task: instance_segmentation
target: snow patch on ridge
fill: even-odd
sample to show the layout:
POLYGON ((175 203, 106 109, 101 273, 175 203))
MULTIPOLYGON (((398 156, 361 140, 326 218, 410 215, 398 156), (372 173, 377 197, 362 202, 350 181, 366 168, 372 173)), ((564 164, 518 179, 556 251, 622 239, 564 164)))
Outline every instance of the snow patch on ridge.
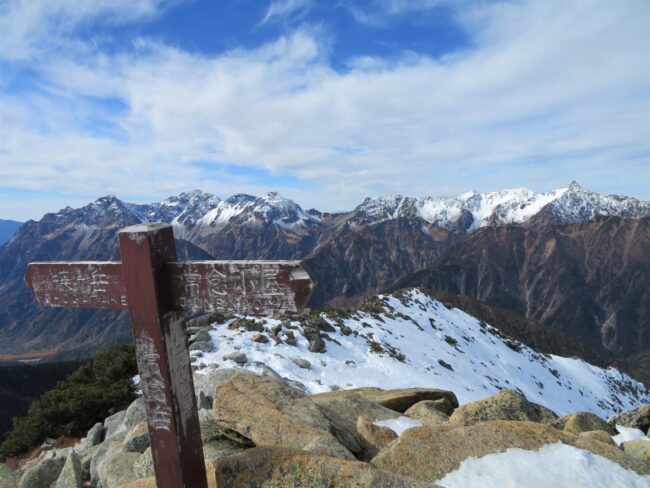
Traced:
MULTIPOLYGON (((378 296, 383 312, 357 311, 346 317, 324 314, 320 317, 334 329, 325 336, 326 351, 322 353, 310 352, 304 326, 297 320, 290 323, 274 319, 259 319, 269 336, 272 329, 282 325, 278 337, 282 342, 257 343, 252 338, 259 333, 228 329, 227 324, 215 324, 211 336, 216 350, 197 359, 197 364, 236 367, 235 362, 223 360, 223 356, 233 352, 244 352, 248 359, 245 369, 261 372, 264 364, 305 390, 312 393, 368 386, 373 386, 389 389, 411 387, 431 387, 450 390, 456 394, 461 404, 482 399, 504 389, 518 390, 530 400, 542 404, 561 416, 576 411, 590 411, 606 419, 619 411, 650 402, 650 392, 641 384, 614 368, 602 369, 578 359, 540 354, 524 345, 503 337, 498 330, 457 309, 449 309, 442 303, 415 289, 400 295, 378 296), (301 368, 291 360, 299 358, 309 360, 310 368, 301 368), (286 343, 291 334, 295 337, 295 346, 286 343)), ((198 375, 207 372, 208 367, 199 370, 198 375)))

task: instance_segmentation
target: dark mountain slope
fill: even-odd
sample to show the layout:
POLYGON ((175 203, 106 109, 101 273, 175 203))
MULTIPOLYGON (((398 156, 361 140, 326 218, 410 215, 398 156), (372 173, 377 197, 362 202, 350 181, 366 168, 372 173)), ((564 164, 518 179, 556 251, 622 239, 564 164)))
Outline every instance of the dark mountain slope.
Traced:
POLYGON ((442 252, 461 239, 463 235, 430 225, 420 219, 405 219, 399 218, 361 227, 343 225, 333 233, 304 261, 318 282, 311 304, 315 306, 327 304, 347 304, 356 302, 368 295, 384 288, 400 277, 429 265, 442 252))
POLYGON ((395 287, 417 286, 460 294, 503 308, 561 330, 572 337, 577 338, 591 349, 598 352, 610 351, 620 355, 630 355, 650 348, 650 222, 650 218, 636 219, 605 217, 585 224, 573 225, 558 225, 532 220, 525 226, 509 226, 480 229, 460 244, 444 253, 431 267, 398 281, 395 287))

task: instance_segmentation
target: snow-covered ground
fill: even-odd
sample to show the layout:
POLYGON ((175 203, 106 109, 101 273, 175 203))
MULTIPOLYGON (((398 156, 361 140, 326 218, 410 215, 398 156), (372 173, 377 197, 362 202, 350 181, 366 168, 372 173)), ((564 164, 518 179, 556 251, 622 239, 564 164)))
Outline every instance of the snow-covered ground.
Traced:
MULTIPOLYGON (((211 335, 215 348, 214 352, 204 354, 195 364, 216 364, 222 367, 238 367, 233 360, 224 360, 223 356, 233 352, 244 352, 249 362, 239 367, 259 372, 266 365, 311 393, 367 386, 375 386, 387 389, 410 387, 433 387, 454 391, 461 404, 485 398, 504 388, 520 390, 529 400, 542 404, 561 416, 576 411, 589 411, 606 418, 621 410, 633 408, 642 403, 650 403, 650 393, 643 385, 617 370, 599 368, 581 360, 541 354, 525 346, 502 337, 498 330, 457 309, 449 309, 442 303, 417 290, 412 290, 400 296, 378 296, 383 308, 382 313, 357 311, 345 317, 322 314, 322 318, 334 328, 325 339, 326 351, 322 353, 311 352, 300 321, 294 321, 277 334, 282 342, 259 343, 252 340, 258 332, 228 329, 227 324, 213 324, 211 335), (305 359, 311 364, 307 369, 294 363, 293 359, 305 359), (286 344, 287 333, 295 335, 296 346, 286 344)), ((277 319, 256 319, 262 322, 267 333, 282 323, 277 319)), ((207 368, 201 368, 197 374, 207 373, 207 368)))
POLYGON ((612 461, 584 450, 560 443, 543 446, 539 451, 532 451, 512 448, 502 453, 492 454, 479 458, 472 457, 463 461, 459 469, 447 475, 437 483, 446 488, 480 487, 485 488, 545 488, 549 487, 598 488, 624 487, 629 488, 647 488, 650 484, 650 476, 642 476, 617 464, 612 461))

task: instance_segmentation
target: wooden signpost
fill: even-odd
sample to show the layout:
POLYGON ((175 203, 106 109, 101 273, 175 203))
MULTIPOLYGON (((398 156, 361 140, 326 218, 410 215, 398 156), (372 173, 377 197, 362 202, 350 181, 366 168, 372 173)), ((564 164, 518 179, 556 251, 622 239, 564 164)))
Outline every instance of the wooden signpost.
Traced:
POLYGON ((24 279, 39 302, 44 306, 122 309, 130 310, 141 387, 145 403, 157 484, 158 488, 207 488, 207 483, 198 417, 183 312, 217 312, 258 315, 287 314, 296 313, 307 304, 314 284, 300 261, 198 261, 176 262, 176 251, 171 224, 143 224, 125 228, 118 233, 122 262, 55 262, 29 263, 24 279))

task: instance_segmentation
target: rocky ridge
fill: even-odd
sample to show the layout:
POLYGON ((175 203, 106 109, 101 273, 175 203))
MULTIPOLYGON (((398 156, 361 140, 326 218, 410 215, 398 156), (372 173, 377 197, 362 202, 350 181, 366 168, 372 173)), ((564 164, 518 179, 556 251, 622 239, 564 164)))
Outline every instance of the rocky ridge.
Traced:
POLYGON ((581 409, 605 417, 650 401, 650 392, 642 384, 613 368, 600 368, 579 359, 540 353, 506 335, 498 329, 417 289, 373 297, 358 309, 314 311, 297 318, 273 319, 212 317, 213 325, 191 326, 190 353, 198 378, 215 368, 230 368, 236 365, 260 374, 270 367, 293 385, 307 392, 318 393, 361 387, 404 388, 410 387, 437 388, 454 391, 461 404, 475 401, 504 389, 518 390, 529 399, 561 415, 581 409))
MULTIPOLYGON (((650 481, 650 439, 641 431, 635 429, 637 439, 614 444, 611 435, 612 427, 604 420, 592 415, 589 422, 574 420, 585 415, 577 411, 560 421, 555 413, 529 401, 521 394, 511 390, 459 407, 453 392, 434 389, 385 390, 378 388, 351 389, 311 395, 291 385, 270 369, 260 375, 241 370, 217 368, 206 375, 195 384, 197 397, 215 399, 200 408, 199 414, 209 487, 229 488, 297 486, 360 487, 460 487, 458 479, 472 459, 507 455, 513 450, 528 452, 532 458, 539 457, 525 479, 512 479, 497 470, 483 468, 482 475, 485 482, 518 483, 529 481, 534 470, 543 470, 548 478, 561 474, 563 467, 544 463, 542 454, 546 448, 563 445, 569 454, 586 457, 591 465, 585 471, 576 466, 573 471, 588 478, 590 469, 604 462, 615 479, 632 481, 629 486, 643 486, 650 481)), ((137 399, 127 410, 116 413, 91 429, 86 437, 72 447, 45 451, 15 471, 0 464, 0 487, 38 488, 61 487, 134 488, 155 487, 152 458, 142 399, 137 399)), ((629 412, 611 420, 619 429, 648 422, 647 408, 643 411, 629 412)))

